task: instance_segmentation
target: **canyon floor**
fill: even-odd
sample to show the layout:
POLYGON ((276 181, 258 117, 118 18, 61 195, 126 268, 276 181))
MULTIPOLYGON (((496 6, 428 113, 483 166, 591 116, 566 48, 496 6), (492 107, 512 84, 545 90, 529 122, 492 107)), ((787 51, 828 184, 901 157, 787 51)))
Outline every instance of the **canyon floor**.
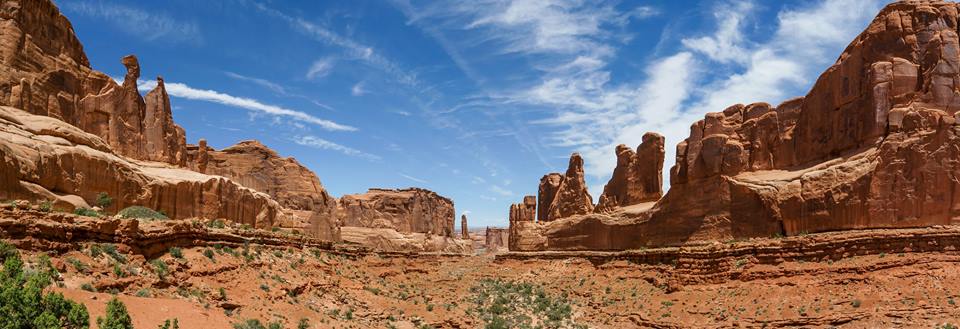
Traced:
MULTIPOLYGON (((870 231, 722 242, 696 250, 718 250, 709 254, 698 253, 698 262, 639 263, 615 253, 584 253, 590 257, 573 257, 578 253, 453 255, 380 253, 349 246, 323 248, 267 243, 221 243, 211 240, 151 255, 151 260, 103 234, 96 240, 80 241, 83 219, 65 215, 57 222, 37 216, 19 221, 31 223, 23 230, 6 227, 5 242, 18 246, 27 263, 36 265, 48 254, 61 277, 54 289, 87 305, 93 318, 102 314, 111 294, 119 295, 130 310, 137 328, 154 328, 167 319, 177 318, 182 328, 231 328, 250 319, 279 324, 284 328, 649 328, 774 327, 849 328, 904 327, 935 328, 960 319, 960 256, 953 241, 960 239, 960 229, 945 227, 914 230, 886 230, 889 240, 869 238, 870 244, 904 251, 872 253, 870 248, 855 245, 853 237, 875 237, 870 231), (782 241, 802 245, 814 255, 817 241, 846 241, 844 248, 861 252, 839 253, 813 262, 787 257, 771 265, 761 256, 782 241), (71 235, 75 241, 47 243, 40 231, 71 235), (744 250, 756 250, 757 259, 740 256, 744 250), (920 235, 938 237, 933 240, 916 240, 920 235), (912 248, 899 247, 906 240, 912 248), (926 251, 934 244, 939 251, 926 251)), ((140 230, 159 228, 173 223, 141 223, 140 230)), ((226 237, 231 227, 213 230, 226 237)), ((658 248, 638 252, 657 255, 658 248)))

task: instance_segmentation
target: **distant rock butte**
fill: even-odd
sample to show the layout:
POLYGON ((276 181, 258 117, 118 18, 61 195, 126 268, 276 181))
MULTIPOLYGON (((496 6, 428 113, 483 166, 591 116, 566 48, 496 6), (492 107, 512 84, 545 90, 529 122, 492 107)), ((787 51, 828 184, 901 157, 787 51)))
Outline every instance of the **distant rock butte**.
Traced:
POLYGON ((399 189, 382 189, 374 188, 363 194, 345 195, 341 197, 338 206, 338 213, 339 219, 343 226, 393 229, 401 233, 425 233, 444 237, 453 238, 455 213, 453 201, 429 190, 417 188, 399 189))
MULTIPOLYGON (((645 165, 656 164, 656 147, 640 147, 636 155, 625 146, 617 148, 618 166, 600 198, 596 213, 584 213, 586 190, 571 189, 563 199, 542 193, 553 185, 540 183, 540 212, 549 203, 549 215, 534 222, 514 219, 511 206, 510 250, 618 250, 709 241, 787 235, 847 229, 911 227, 960 223, 960 125, 960 40, 958 36, 958 4, 935 1, 907 1, 888 4, 816 82, 807 95, 773 106, 763 103, 735 105, 693 123, 689 137, 677 145, 676 163, 670 170, 671 190, 657 201, 658 184, 652 180, 660 165, 636 169, 634 155, 645 165)), ((571 167, 581 166, 572 159, 571 167)))
POLYGON ((502 249, 506 249, 508 247, 509 233, 509 229, 501 228, 497 228, 487 227, 484 234, 484 248, 489 252, 496 252, 502 249))

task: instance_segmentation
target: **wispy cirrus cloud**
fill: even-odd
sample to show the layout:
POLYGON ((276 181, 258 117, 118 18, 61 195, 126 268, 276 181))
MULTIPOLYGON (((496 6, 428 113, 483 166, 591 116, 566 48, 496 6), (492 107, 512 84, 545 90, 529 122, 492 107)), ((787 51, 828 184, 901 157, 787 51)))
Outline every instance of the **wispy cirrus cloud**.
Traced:
POLYGON ((319 58, 312 63, 305 74, 306 78, 311 80, 324 77, 331 73, 335 65, 335 58, 327 56, 327 57, 319 58))
POLYGON ((106 20, 120 30, 142 38, 148 41, 165 40, 163 41, 202 43, 203 39, 198 26, 195 22, 179 20, 163 13, 144 10, 136 7, 105 1, 67 1, 62 3, 62 7, 69 12, 85 16, 99 18, 106 20))
POLYGON ((366 84, 362 81, 353 85, 351 89, 351 95, 354 96, 362 96, 368 93, 368 91, 364 88, 366 84))
POLYGON ((498 185, 492 185, 488 187, 489 191, 505 197, 514 196, 515 194, 514 192, 502 187, 498 185))
MULTIPOLYGON (((164 81, 166 90, 170 96, 193 100, 203 101, 216 103, 276 117, 282 117, 309 124, 331 131, 356 131, 357 128, 317 117, 305 112, 290 109, 275 105, 266 104, 251 98, 240 97, 213 90, 195 88, 182 83, 164 81)), ((154 79, 144 81, 138 81, 138 88, 142 91, 150 90, 156 87, 157 83, 154 79)))
POLYGON ((425 180, 402 173, 400 173, 400 176, 407 179, 418 183, 425 184, 429 184, 429 182, 425 180))
POLYGON ((318 149, 336 151, 346 155, 362 158, 371 161, 377 161, 381 160, 381 157, 352 148, 345 146, 311 135, 304 136, 300 136, 291 140, 298 145, 306 146, 318 149))
POLYGON ((405 69, 400 65, 381 54, 372 47, 341 35, 325 27, 302 18, 290 15, 260 3, 254 3, 255 7, 262 12, 285 21, 299 32, 315 40, 341 48, 348 58, 360 61, 393 77, 399 83, 409 86, 419 86, 420 82, 416 74, 405 69))
POLYGON ((280 96, 298 98, 306 100, 317 106, 330 110, 336 110, 332 107, 314 99, 314 98, 298 93, 289 91, 287 88, 279 84, 265 79, 247 76, 228 71, 223 73, 229 77, 236 80, 247 82, 263 87, 280 96))

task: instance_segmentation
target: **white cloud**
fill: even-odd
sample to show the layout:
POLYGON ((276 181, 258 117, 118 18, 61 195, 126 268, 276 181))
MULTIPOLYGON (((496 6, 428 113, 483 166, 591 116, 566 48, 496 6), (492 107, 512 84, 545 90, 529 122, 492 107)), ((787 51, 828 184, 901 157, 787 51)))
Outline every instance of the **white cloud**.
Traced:
POLYGON ((498 194, 502 196, 513 196, 515 192, 506 189, 497 185, 493 185, 489 186, 488 190, 494 193, 498 194))
POLYGON ((202 36, 196 23, 177 20, 162 13, 150 12, 132 7, 100 1, 95 2, 89 1, 68 1, 60 3, 64 9, 81 15, 106 19, 119 30, 150 41, 162 40, 180 42, 192 42, 197 43, 202 42, 202 36))
POLYGON ((657 12, 650 7, 638 7, 633 12, 623 13, 616 10, 613 5, 597 5, 593 2, 578 0, 482 0, 476 1, 460 2, 452 8, 460 14, 471 18, 464 27, 468 29, 488 29, 491 39, 504 45, 503 49, 504 53, 555 53, 578 54, 584 53, 603 54, 612 53, 614 49, 603 41, 613 36, 610 26, 619 27, 624 25, 633 17, 647 17, 657 12))
POLYGON ((363 81, 356 83, 351 89, 351 95, 356 96, 360 96, 364 95, 368 93, 368 91, 364 89, 364 82, 363 81))
POLYGON ((412 181, 423 184, 429 184, 429 182, 425 180, 415 177, 402 173, 400 173, 400 177, 401 176, 412 181))
POLYGON ((329 29, 299 17, 291 16, 262 4, 254 3, 257 8, 263 12, 283 20, 302 33, 318 41, 343 49, 350 58, 361 61, 392 76, 396 81, 409 86, 416 86, 420 84, 416 74, 407 71, 399 65, 380 54, 372 47, 343 36, 329 29))
POLYGON ((749 57, 743 47, 744 39, 741 29, 746 16, 753 10, 753 3, 746 1, 739 1, 731 4, 724 3, 713 15, 719 26, 715 34, 711 36, 683 39, 682 44, 689 49, 705 55, 712 60, 720 62, 741 62, 749 57))
POLYGON ((372 161, 377 161, 381 159, 379 156, 363 152, 355 149, 331 142, 315 136, 308 135, 295 138, 292 141, 300 145, 311 147, 319 149, 336 151, 348 155, 363 158, 372 161))
POLYGON ((251 77, 246 76, 232 72, 228 71, 224 74, 231 78, 242 81, 250 82, 268 89, 272 91, 277 94, 284 95, 289 95, 286 89, 282 86, 278 84, 264 79, 251 77))
MULTIPOLYGON (((306 123, 315 125, 321 128, 332 131, 356 131, 357 128, 318 118, 305 112, 293 110, 274 105, 265 104, 253 99, 234 96, 216 91, 194 88, 182 83, 170 82, 165 82, 164 84, 167 91, 170 96, 194 100, 211 102, 248 110, 259 113, 288 118, 306 123)), ((147 81, 138 81, 138 89, 143 90, 149 90, 155 88, 157 83, 154 79, 147 81)))
POLYGON ((306 73, 306 78, 311 80, 324 77, 329 74, 332 70, 334 66, 335 60, 331 57, 326 57, 315 60, 308 69, 306 73))
POLYGON ((236 80, 249 82, 268 89, 275 93, 275 94, 287 97, 291 97, 300 98, 308 101, 317 106, 330 110, 335 110, 334 108, 318 101, 310 97, 300 94, 291 92, 281 85, 271 81, 264 79, 247 76, 232 72, 226 71, 225 75, 236 80))

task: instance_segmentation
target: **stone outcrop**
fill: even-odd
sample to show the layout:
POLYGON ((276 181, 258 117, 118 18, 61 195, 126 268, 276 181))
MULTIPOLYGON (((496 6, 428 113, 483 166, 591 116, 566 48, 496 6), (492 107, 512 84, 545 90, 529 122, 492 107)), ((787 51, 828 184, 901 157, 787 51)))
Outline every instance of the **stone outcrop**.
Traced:
POLYGON ((537 221, 543 222, 545 221, 549 221, 549 210, 559 190, 560 185, 564 177, 561 173, 549 173, 541 178, 538 190, 537 201, 537 221))
POLYGON ((0 6, 0 104, 20 108, 33 114, 54 117, 102 138, 119 154, 136 159, 158 161, 182 165, 185 143, 183 130, 172 122, 168 99, 161 83, 153 92, 148 105, 137 91, 137 79, 140 75, 140 67, 136 57, 127 56, 120 61, 128 69, 121 86, 108 76, 90 68, 90 64, 69 22, 49 0, 6 0, 0 6))
POLYGON ((453 201, 429 190, 419 188, 397 189, 382 189, 374 188, 363 194, 343 195, 339 201, 337 215, 343 226, 371 228, 393 229, 401 233, 425 233, 449 238, 453 238, 455 214, 453 201))
POLYGON ((495 252, 504 249, 508 248, 509 234, 509 229, 501 228, 495 228, 487 227, 485 231, 484 242, 484 248, 489 252, 495 252))
POLYGON ((512 238, 518 236, 527 232, 536 227, 537 204, 537 200, 535 196, 525 196, 522 203, 511 205, 509 215, 509 235, 510 233, 509 246, 509 250, 534 250, 542 244, 536 237, 530 239, 512 238))
POLYGON ((676 162, 670 172, 671 189, 663 198, 648 207, 634 208, 608 207, 605 195, 601 214, 563 216, 516 233, 528 240, 543 239, 534 248, 557 250, 617 250, 688 243, 707 240, 723 240, 865 228, 899 228, 960 223, 960 142, 957 122, 960 103, 960 39, 958 35, 958 4, 934 1, 911 1, 889 4, 822 75, 806 95, 775 106, 764 103, 731 106, 720 112, 710 113, 692 125, 689 138, 677 145, 676 162))
POLYGON ((467 219, 466 214, 462 214, 461 219, 461 239, 469 240, 470 238, 467 222, 467 219))
POLYGON ((290 221, 278 222, 277 226, 299 229, 317 236, 334 240, 338 239, 338 228, 336 214, 337 201, 325 189, 316 175, 291 157, 281 157, 278 153, 257 141, 245 141, 218 151, 207 146, 205 140, 200 140, 199 146, 190 146, 187 150, 187 167, 201 173, 226 177, 246 187, 268 194, 293 216, 287 216, 290 221))
POLYGON ((391 228, 380 228, 345 226, 341 230, 341 235, 344 242, 359 244, 376 250, 394 252, 435 252, 455 254, 471 254, 473 250, 473 244, 472 240, 457 239, 452 237, 427 233, 400 232, 391 228))
POLYGON ((594 207, 592 198, 587 190, 584 174, 583 165, 583 159, 577 152, 571 155, 568 168, 559 185, 556 194, 552 197, 552 201, 548 209, 547 221, 550 221, 575 215, 591 213, 594 207))
POLYGON ((170 100, 165 88, 163 77, 156 77, 157 86, 145 96, 145 113, 143 123, 143 151, 146 159, 174 164, 181 166, 186 166, 186 135, 182 127, 175 124, 173 120, 170 100))
POLYGON ((654 133, 646 133, 643 137, 642 142, 635 152, 627 146, 622 144, 616 147, 617 165, 612 175, 599 199, 595 212, 607 212, 612 211, 619 207, 634 205, 640 203, 658 201, 662 196, 662 169, 664 161, 664 136, 654 133))
POLYGON ((157 162, 138 162, 115 153, 104 140, 54 118, 30 114, 22 110, 0 106, 0 199, 53 200, 55 208, 71 211, 76 207, 90 207, 101 191, 115 199, 108 211, 113 212, 132 205, 144 206, 164 212, 167 216, 177 219, 198 217, 207 218, 223 218, 261 228, 269 228, 276 222, 285 220, 281 205, 267 195, 242 186, 224 177, 207 175, 157 162))

